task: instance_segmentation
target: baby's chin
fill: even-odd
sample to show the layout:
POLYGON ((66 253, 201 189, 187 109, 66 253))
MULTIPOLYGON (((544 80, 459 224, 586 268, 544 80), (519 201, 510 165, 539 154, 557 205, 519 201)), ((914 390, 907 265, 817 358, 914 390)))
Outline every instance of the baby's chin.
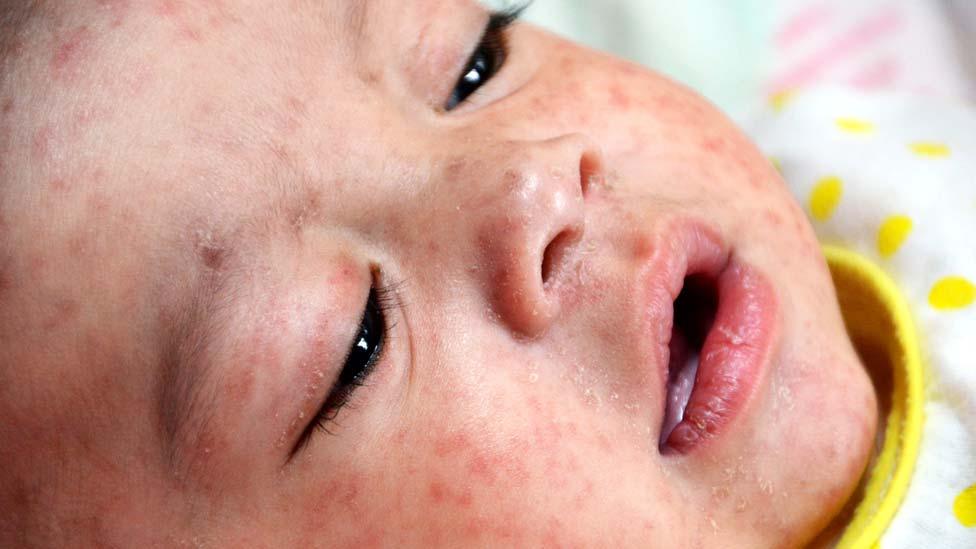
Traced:
POLYGON ((819 338, 803 337, 803 343, 785 351, 764 404, 763 417, 757 419, 757 444, 747 444, 768 478, 774 478, 774 470, 781 479, 781 486, 768 485, 765 490, 774 502, 793 499, 796 504, 790 512, 799 538, 808 539, 837 520, 845 506, 855 504, 860 497, 858 490, 874 452, 878 422, 877 398, 874 387, 842 327, 819 331, 819 338))

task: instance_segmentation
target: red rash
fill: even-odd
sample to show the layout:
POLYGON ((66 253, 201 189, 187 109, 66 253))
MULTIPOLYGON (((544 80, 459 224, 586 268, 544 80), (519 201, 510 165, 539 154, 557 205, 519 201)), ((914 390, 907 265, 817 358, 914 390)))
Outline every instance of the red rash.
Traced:
POLYGON ((60 78, 71 76, 80 71, 80 62, 82 57, 92 40, 92 36, 87 26, 81 26, 74 30, 65 41, 58 45, 52 57, 50 64, 55 77, 60 78))
POLYGON ((628 111, 631 107, 631 99, 629 95, 620 88, 620 86, 616 84, 610 87, 610 94, 611 104, 616 108, 622 111, 628 111))
POLYGON ((54 331, 75 320, 78 316, 81 310, 78 302, 70 299, 62 299, 55 304, 55 309, 43 326, 44 331, 54 331))

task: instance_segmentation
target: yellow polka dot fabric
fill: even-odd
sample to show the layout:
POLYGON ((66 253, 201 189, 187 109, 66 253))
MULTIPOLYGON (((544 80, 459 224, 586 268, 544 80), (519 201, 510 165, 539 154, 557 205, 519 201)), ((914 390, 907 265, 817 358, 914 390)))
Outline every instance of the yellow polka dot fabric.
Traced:
POLYGON ((960 524, 966 527, 976 527, 976 483, 961 492, 955 499, 953 507, 954 513, 960 524))
POLYGON ((830 176, 818 181, 811 193, 810 200, 810 210, 813 218, 822 221, 829 220, 840 203, 843 194, 843 183, 838 177, 830 176))
POLYGON ((880 536, 855 547, 976 549, 976 107, 892 94, 864 94, 836 88, 791 93, 777 102, 749 128, 762 151, 772 159, 823 242, 861 255, 882 269, 904 295, 919 334, 925 373, 924 412, 919 451, 907 490, 893 517, 883 525, 880 536))
POLYGON ((839 117, 836 121, 839 130, 847 133, 854 134, 868 135, 873 133, 875 129, 874 124, 870 121, 862 119, 849 117, 839 117))
POLYGON ((951 149, 947 144, 935 142, 916 142, 911 144, 910 145, 910 150, 916 155, 920 157, 937 158, 943 158, 951 156, 951 149))
POLYGON ((910 234, 913 226, 913 222, 910 216, 904 215, 892 215, 884 221, 879 229, 878 240, 878 250, 880 255, 884 258, 889 258, 898 252, 910 234))
POLYGON ((976 286, 966 278, 958 276, 952 276, 940 280, 936 283, 931 292, 929 300, 932 307, 938 310, 949 311, 960 309, 965 309, 971 307, 976 299, 976 286))

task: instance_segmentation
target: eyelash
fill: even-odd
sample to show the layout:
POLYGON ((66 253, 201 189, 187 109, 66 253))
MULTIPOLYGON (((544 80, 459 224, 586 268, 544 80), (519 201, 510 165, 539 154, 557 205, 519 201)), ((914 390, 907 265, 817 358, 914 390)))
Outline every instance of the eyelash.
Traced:
POLYGON ((526 2, 499 12, 493 12, 478 45, 468 60, 445 105, 445 111, 450 111, 465 103, 470 96, 476 93, 503 69, 509 53, 509 48, 507 40, 507 31, 520 17, 530 2, 526 2), (478 70, 482 56, 490 58, 489 67, 480 67, 490 69, 476 87, 466 92, 459 92, 467 83, 468 76, 478 70))
MULTIPOLYGON (((361 327, 369 313, 370 304, 375 304, 381 335, 376 349, 358 375, 353 377, 343 384, 341 379, 350 355, 343 358, 343 369, 323 403, 301 435, 292 453, 293 457, 308 443, 314 431, 320 431, 331 435, 330 424, 335 425, 340 410, 347 405, 356 390, 365 385, 377 364, 383 361, 395 324, 390 322, 388 313, 396 308, 399 303, 397 296, 402 284, 392 284, 383 286, 371 286, 370 295, 365 306, 359 325, 361 327)), ((358 342, 354 341, 353 346, 358 342)))

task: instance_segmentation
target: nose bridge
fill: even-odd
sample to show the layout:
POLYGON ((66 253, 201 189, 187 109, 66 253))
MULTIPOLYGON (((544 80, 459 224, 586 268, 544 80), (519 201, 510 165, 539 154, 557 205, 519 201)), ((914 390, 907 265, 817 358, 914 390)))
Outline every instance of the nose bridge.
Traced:
POLYGON ((489 305, 497 317, 512 330, 523 336, 533 337, 543 333, 559 312, 559 301, 554 290, 564 266, 572 259, 576 244, 583 235, 585 224, 585 200, 591 180, 601 177, 600 154, 586 137, 579 135, 569 135, 543 141, 503 143, 497 152, 496 167, 481 180, 482 190, 475 230, 474 250, 481 268, 477 275, 489 305))

